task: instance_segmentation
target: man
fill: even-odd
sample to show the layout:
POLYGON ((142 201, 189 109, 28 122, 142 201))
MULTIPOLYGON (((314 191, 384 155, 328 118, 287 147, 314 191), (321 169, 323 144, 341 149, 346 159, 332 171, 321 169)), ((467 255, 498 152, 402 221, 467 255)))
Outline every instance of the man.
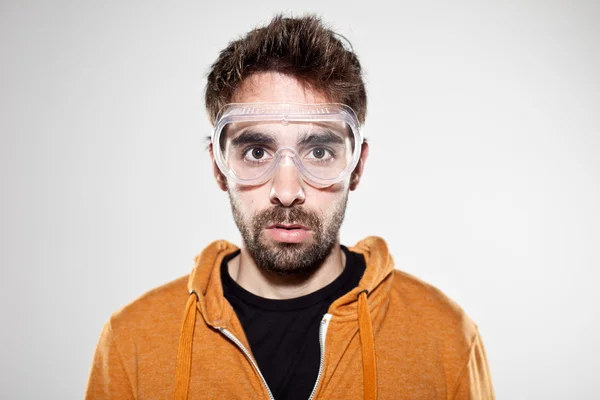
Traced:
POLYGON ((86 398, 165 399, 263 398, 268 399, 494 399, 484 346, 476 326, 462 310, 436 288, 395 269, 384 239, 369 236, 350 248, 341 245, 339 234, 349 192, 357 189, 370 151, 358 128, 365 120, 367 102, 360 64, 355 54, 316 17, 286 18, 278 16, 264 27, 252 31, 223 50, 208 76, 206 107, 214 128, 209 151, 217 185, 228 193, 234 218, 244 240, 240 248, 226 241, 215 241, 198 254, 191 274, 153 290, 114 314, 104 327, 94 357, 86 398))

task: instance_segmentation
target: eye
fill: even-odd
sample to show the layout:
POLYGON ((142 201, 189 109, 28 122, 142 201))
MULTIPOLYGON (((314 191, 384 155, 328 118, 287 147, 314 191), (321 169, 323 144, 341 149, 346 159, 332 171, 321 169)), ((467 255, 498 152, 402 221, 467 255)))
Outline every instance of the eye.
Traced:
POLYGON ((311 149, 307 155, 307 159, 308 158, 312 160, 316 160, 323 161, 331 159, 333 156, 333 152, 330 150, 324 147, 317 147, 312 149, 311 149))
POLYGON ((315 158, 319 159, 323 158, 326 154, 326 153, 325 149, 321 148, 316 148, 318 149, 314 149, 312 153, 315 158))
POLYGON ((253 147, 246 149, 243 154, 243 157, 249 161, 263 161, 267 160, 271 158, 269 154, 264 148, 260 147, 253 147))
POLYGON ((256 159, 261 159, 264 155, 265 154, 264 149, 260 148, 253 148, 255 149, 251 149, 251 155, 256 159))

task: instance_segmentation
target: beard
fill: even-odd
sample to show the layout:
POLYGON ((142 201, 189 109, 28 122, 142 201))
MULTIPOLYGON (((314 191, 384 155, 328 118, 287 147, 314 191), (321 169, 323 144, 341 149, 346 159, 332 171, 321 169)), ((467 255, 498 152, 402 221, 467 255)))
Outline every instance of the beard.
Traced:
POLYGON ((319 268, 330 253, 337 241, 340 228, 344 218, 348 196, 347 191, 341 201, 328 208, 332 212, 328 215, 324 216, 300 206, 287 207, 279 206, 274 206, 261 211, 247 219, 241 210, 238 204, 228 191, 233 216, 247 249, 259 269, 281 276, 304 276, 312 274, 319 268), (312 230, 312 238, 309 243, 283 243, 271 240, 265 235, 265 228, 274 224, 300 224, 312 230))

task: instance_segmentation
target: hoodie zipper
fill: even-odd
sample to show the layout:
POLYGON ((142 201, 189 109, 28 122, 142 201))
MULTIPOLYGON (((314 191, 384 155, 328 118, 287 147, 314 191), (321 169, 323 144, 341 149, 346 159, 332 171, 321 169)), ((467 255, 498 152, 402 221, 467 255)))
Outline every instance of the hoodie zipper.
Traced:
POLYGON ((260 377, 263 384, 268 393, 270 400, 275 400, 273 395, 264 377, 260 371, 258 366, 248 350, 244 346, 231 332, 224 328, 219 327, 217 329, 236 345, 243 352, 254 368, 260 377))
MULTIPOLYGON (((322 319, 319 330, 320 356, 320 364, 317 378, 311 394, 308 400, 312 400, 315 394, 322 375, 324 363, 325 340, 327 331, 332 315, 330 314, 325 314, 322 319)), ((224 328, 216 328, 236 345, 244 354, 260 377, 263 384, 268 393, 270 400, 275 400, 273 395, 264 377, 260 371, 258 366, 248 350, 244 346, 231 332, 224 328)))
POLYGON ((312 392, 308 400, 312 400, 315 394, 319 384, 322 374, 324 366, 325 346, 325 341, 326 335, 328 328, 332 315, 326 313, 321 321, 319 332, 320 352, 320 363, 318 375, 312 392))

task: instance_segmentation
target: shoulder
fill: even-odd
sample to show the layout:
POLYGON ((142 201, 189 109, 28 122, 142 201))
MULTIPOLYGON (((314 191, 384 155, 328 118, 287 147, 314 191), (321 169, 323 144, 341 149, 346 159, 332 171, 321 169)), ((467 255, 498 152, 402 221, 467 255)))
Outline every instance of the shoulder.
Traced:
POLYGON ((387 346, 380 346, 380 348, 392 348, 391 352, 399 352, 403 357, 397 357, 394 353, 385 355, 391 359, 396 356, 398 360, 406 358, 411 359, 416 364, 422 365, 421 370, 427 370, 433 376, 439 373, 443 384, 451 393, 457 393, 459 385, 468 389, 473 385, 479 385, 488 392, 489 371, 487 371, 485 356, 477 326, 474 322, 460 306, 440 289, 418 278, 400 270, 394 270, 390 276, 390 290, 388 294, 388 304, 384 318, 387 326, 385 338, 387 346))
POLYGON ((452 346, 460 345, 463 349, 469 349, 477 333, 477 325, 457 303, 436 287, 410 274, 396 269, 393 273, 393 279, 391 295, 395 300, 396 305, 394 309, 403 310, 398 312, 404 312, 423 333, 436 339, 440 343, 453 343, 452 346))
POLYGON ((96 348, 87 393, 104 393, 103 398, 110 394, 107 391, 120 398, 134 398, 134 393, 138 393, 139 387, 148 376, 158 376, 174 373, 180 327, 187 297, 187 275, 149 291, 115 312, 105 324, 96 348))
POLYGON ((179 329, 184 308, 188 297, 187 286, 189 275, 186 275, 148 291, 112 314, 109 321, 113 335, 122 339, 146 336, 145 332, 150 332, 152 336, 159 335, 167 330, 179 329))

